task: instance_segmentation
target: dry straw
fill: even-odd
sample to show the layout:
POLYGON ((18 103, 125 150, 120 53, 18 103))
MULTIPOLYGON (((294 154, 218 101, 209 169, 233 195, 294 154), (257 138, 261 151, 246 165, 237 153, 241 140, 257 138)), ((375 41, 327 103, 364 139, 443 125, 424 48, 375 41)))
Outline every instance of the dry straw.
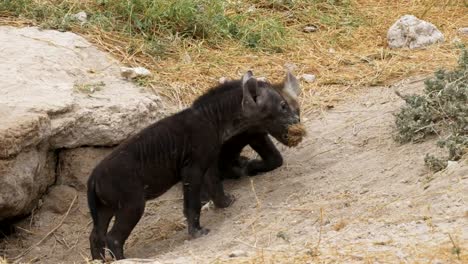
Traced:
MULTIPOLYGON (((252 68, 257 76, 266 76, 275 82, 283 78, 285 63, 293 63, 297 65, 296 74, 311 73, 317 75, 317 81, 313 83, 302 83, 304 90, 302 106, 305 111, 318 106, 325 107, 332 105, 346 93, 352 92, 354 87, 374 85, 384 85, 411 75, 432 73, 436 68, 455 66, 459 51, 452 42, 457 39, 466 44, 467 37, 457 33, 459 27, 465 26, 464 22, 468 20, 468 9, 463 1, 388 1, 374 0, 350 1, 350 5, 345 8, 339 9, 325 1, 317 1, 315 10, 321 10, 326 17, 318 18, 307 12, 301 12, 303 6, 306 11, 307 1, 299 1, 295 9, 277 4, 279 1, 254 0, 256 17, 273 16, 284 22, 289 33, 286 37, 287 44, 281 53, 272 53, 247 48, 238 41, 226 40, 214 45, 207 45, 202 41, 173 36, 170 40, 171 44, 166 57, 156 58, 145 52, 145 42, 141 36, 129 36, 117 31, 105 31, 98 27, 91 25, 85 28, 75 24, 71 25, 71 30, 82 35, 102 49, 112 54, 123 63, 132 66, 143 66, 154 72, 154 77, 144 83, 180 106, 187 105, 198 95, 215 84, 220 77, 239 78, 245 69, 252 68), (409 13, 435 24, 444 34, 446 41, 440 45, 435 45, 422 50, 389 50, 386 43, 386 34, 389 27, 401 16, 409 13), (313 23, 319 30, 313 33, 302 32, 303 27, 313 23)), ((35 23, 16 18, 8 14, 2 14, 0 18, 0 24, 21 26, 35 23)), ((235 11, 246 13, 251 5, 247 3, 235 11)), ((226 13, 235 12, 227 8, 226 13)))
POLYGON ((286 144, 290 147, 294 147, 298 145, 302 140, 306 134, 306 130, 305 126, 301 123, 297 124, 295 124, 288 127, 288 134, 287 136, 288 140, 288 144, 286 144))

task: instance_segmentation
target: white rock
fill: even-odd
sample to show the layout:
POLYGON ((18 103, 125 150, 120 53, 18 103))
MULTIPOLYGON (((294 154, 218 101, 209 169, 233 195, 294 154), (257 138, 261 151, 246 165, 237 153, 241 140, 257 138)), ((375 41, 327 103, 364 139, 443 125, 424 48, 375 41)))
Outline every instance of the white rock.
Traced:
POLYGON ((389 29, 387 33, 387 38, 388 44, 390 48, 407 48, 414 49, 421 48, 437 43, 444 41, 444 37, 442 33, 432 24, 426 21, 421 20, 412 15, 405 15, 397 20, 389 29))
POLYGON ((156 95, 142 92, 140 88, 120 78, 118 61, 112 59, 105 53, 94 47, 83 38, 73 33, 31 28, 0 27, 0 101, 0 219, 28 213, 46 189, 55 179, 55 167, 47 174, 48 155, 58 148, 73 148, 83 146, 113 146, 164 115, 161 99, 156 95), (104 83, 90 95, 76 88, 76 84, 88 85, 88 84, 104 83))
POLYGON ((210 209, 214 209, 215 207, 213 201, 210 200, 209 202, 202 206, 201 211, 209 211, 210 209))
POLYGON ((456 161, 450 161, 450 159, 447 163, 447 169, 451 169, 455 167, 458 167, 458 162, 456 161))
POLYGON ((87 22, 87 13, 83 11, 82 11, 80 12, 79 12, 73 15, 73 19, 74 18, 79 21, 83 23, 86 22, 87 22))
POLYGON ((246 257, 248 256, 247 252, 246 252, 242 250, 236 250, 232 251, 229 255, 230 258, 241 257, 246 257))
POLYGON ((226 77, 220 77, 218 81, 220 83, 218 84, 223 84, 227 82, 228 81, 230 80, 226 77))
POLYGON ((316 76, 313 74, 303 74, 299 77, 302 79, 306 82, 311 83, 315 81, 316 80, 316 76))
POLYGON ((459 33, 464 35, 468 35, 468 27, 463 27, 465 28, 459 28, 458 31, 459 33))
POLYGON ((311 33, 317 31, 317 27, 313 26, 307 26, 303 28, 303 31, 307 33, 311 33))
POLYGON ((332 54, 336 53, 336 50, 333 48, 329 48, 328 51, 331 55, 332 54))
POLYGON ((143 77, 150 76, 151 74, 151 72, 147 69, 143 67, 133 67, 135 68, 127 67, 121 67, 121 76, 127 78, 132 79, 138 77, 143 77))

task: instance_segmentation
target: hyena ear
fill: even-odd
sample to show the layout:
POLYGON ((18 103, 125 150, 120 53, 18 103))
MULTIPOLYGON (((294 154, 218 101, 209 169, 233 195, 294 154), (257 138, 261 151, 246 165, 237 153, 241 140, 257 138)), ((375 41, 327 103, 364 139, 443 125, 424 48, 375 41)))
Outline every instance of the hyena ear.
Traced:
POLYGON ((245 116, 248 117, 252 117, 257 114, 258 110, 258 107, 256 102, 253 97, 256 97, 258 93, 258 87, 257 80, 251 76, 253 76, 253 72, 249 70, 243 75, 242 80, 242 89, 243 93, 242 104, 242 110, 245 116))
POLYGON ((289 71, 288 70, 284 83, 283 91, 284 93, 289 95, 292 98, 296 100, 299 95, 300 95, 301 91, 301 89, 298 81, 296 77, 289 71))

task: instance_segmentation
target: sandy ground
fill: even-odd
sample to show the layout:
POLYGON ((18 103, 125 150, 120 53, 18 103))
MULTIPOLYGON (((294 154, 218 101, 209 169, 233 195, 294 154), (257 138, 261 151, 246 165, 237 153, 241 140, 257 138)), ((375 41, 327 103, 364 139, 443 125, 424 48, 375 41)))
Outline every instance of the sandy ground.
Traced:
MULTIPOLYGON (((131 258, 150 258, 165 263, 366 263, 468 263, 468 160, 451 164, 449 168, 439 174, 432 174, 424 166, 423 158, 427 152, 436 150, 435 139, 419 144, 400 145, 392 140, 394 116, 402 102, 393 92, 395 88, 404 93, 422 90, 422 82, 408 80, 393 87, 363 89, 359 94, 325 112, 317 113, 307 117, 308 138, 295 149, 282 148, 286 164, 279 169, 259 176, 226 182, 226 189, 238 198, 231 208, 205 210, 202 214, 202 225, 212 230, 206 237, 189 240, 182 213, 181 190, 179 184, 161 197, 147 203, 145 214, 126 244, 126 257, 131 258), (230 258, 230 252, 241 250, 241 256, 230 258)), ((39 210, 31 217, 17 224, 23 229, 1 242, 0 248, 11 261, 53 263, 83 263, 89 258, 88 237, 90 229, 90 218, 85 202, 85 195, 81 192, 68 215, 39 210), (61 223, 64 216, 63 224, 39 244, 49 231, 61 223)))

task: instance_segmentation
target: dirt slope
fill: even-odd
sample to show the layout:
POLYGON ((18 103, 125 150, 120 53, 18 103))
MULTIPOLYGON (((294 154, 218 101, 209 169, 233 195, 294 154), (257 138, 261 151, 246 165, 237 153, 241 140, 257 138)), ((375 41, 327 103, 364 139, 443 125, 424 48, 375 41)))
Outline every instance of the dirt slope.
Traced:
MULTIPOLYGON (((130 258, 152 258, 164 263, 210 263, 214 262, 295 263, 319 262, 360 263, 364 262, 381 263, 460 263, 468 261, 468 160, 451 164, 447 170, 434 175, 428 172, 423 163, 424 154, 434 149, 434 141, 418 144, 399 145, 392 140, 394 113, 403 102, 393 94, 393 88, 371 88, 328 111, 307 117, 308 137, 297 149, 283 149, 286 164, 276 171, 252 178, 226 182, 226 189, 237 197, 237 201, 228 210, 208 209, 202 213, 202 224, 211 229, 210 235, 189 241, 183 218, 180 185, 158 199, 147 203, 145 215, 132 234, 126 246, 126 255, 130 258), (232 258, 227 256, 234 250, 242 250, 247 256, 232 258)), ((89 257, 88 239, 91 224, 83 193, 79 197, 62 226, 43 242, 21 257, 21 261, 37 260, 44 263, 83 262, 89 257)), ((62 215, 41 209, 35 216, 19 224, 26 229, 3 241, 0 247, 10 259, 36 243, 61 221, 62 215)), ((417 91, 422 88, 422 82, 407 81, 395 87, 403 93, 417 91)))

